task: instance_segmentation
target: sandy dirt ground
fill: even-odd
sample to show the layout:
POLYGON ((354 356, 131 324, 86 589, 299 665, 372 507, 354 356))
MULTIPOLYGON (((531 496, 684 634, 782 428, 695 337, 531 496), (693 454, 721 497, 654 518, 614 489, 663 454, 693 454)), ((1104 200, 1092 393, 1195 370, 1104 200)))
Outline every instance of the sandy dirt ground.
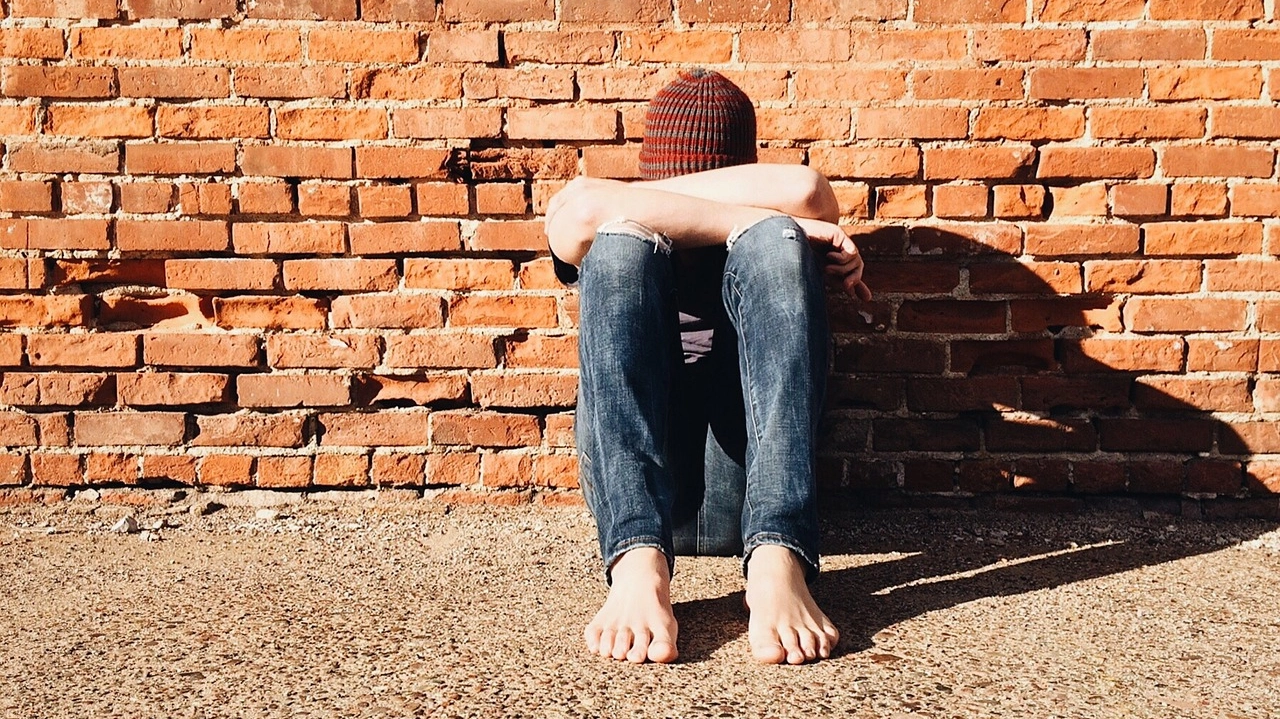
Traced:
POLYGON ((91 498, 0 513, 0 716, 8 718, 95 717, 1035 717, 1272 717, 1280 715, 1280 531, 1265 522, 1195 522, 1174 517, 1107 514, 1051 516, 916 510, 828 515, 824 520, 824 571, 815 592, 844 634, 836 657, 809 667, 758 666, 749 659, 739 562, 731 558, 681 558, 673 586, 683 657, 672 666, 620 665, 585 653, 579 634, 605 596, 590 517, 577 508, 451 508, 425 501, 387 503, 360 496, 277 506, 210 506, 208 497, 191 496, 145 509, 113 506, 91 498), (137 521, 136 531, 111 531, 127 513, 137 521))

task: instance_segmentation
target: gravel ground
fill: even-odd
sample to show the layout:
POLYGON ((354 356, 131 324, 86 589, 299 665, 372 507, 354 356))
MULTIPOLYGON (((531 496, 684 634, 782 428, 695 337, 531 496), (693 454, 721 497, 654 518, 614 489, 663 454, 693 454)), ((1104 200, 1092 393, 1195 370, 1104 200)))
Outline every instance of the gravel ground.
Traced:
POLYGON ((1102 514, 1051 516, 940 511, 891 511, 826 516, 825 567, 816 594, 844 634, 837 657, 809 667, 763 667, 750 661, 737 559, 681 558, 673 588, 681 630, 681 662, 671 666, 629 666, 589 656, 580 646, 580 632, 604 597, 590 518, 580 508, 449 508, 429 502, 313 501, 273 508, 227 507, 206 515, 208 498, 187 498, 173 504, 132 509, 84 499, 0 514, 0 717, 810 717, 1270 717, 1280 709, 1280 530, 1263 522, 1202 523, 1167 517, 1102 514), (140 525, 134 533, 110 531, 127 513, 140 525))

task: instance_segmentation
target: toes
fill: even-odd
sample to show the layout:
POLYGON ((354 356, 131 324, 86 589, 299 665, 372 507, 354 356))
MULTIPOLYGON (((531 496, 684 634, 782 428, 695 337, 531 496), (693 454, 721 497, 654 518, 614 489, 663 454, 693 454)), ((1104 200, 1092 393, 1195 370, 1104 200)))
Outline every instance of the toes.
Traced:
POLYGON ((628 662, 635 663, 643 663, 648 657, 650 643, 652 638, 650 632, 644 629, 641 629, 634 632, 633 639, 631 646, 625 657, 628 662))
POLYGON ((649 644, 647 656, 649 660, 658 663, 667 663, 674 662, 678 656, 678 652, 675 643, 664 640, 654 640, 649 644))
POLYGON ((812 661, 818 657, 818 631, 806 628, 800 632, 799 642, 800 648, 803 654, 805 661, 812 661))
POLYGON ((751 649, 753 658, 762 663, 771 664, 779 664, 787 660, 787 652, 776 633, 770 632, 769 635, 751 642, 751 649))
POLYGON ((600 633, 596 653, 603 657, 610 657, 612 653, 615 640, 615 630, 608 628, 603 628, 600 633))
POLYGON ((589 625, 584 629, 583 636, 584 642, 590 653, 595 654, 599 652, 600 644, 600 638, 601 630, 594 625, 589 625))
POLYGON ((786 661, 790 664, 802 664, 805 660, 805 655, 800 643, 800 641, 797 631, 788 627, 779 632, 782 645, 786 652, 786 661))
POLYGON ((624 660, 631 649, 633 642, 633 636, 630 629, 624 627, 616 631, 612 647, 611 656, 617 660, 624 660))

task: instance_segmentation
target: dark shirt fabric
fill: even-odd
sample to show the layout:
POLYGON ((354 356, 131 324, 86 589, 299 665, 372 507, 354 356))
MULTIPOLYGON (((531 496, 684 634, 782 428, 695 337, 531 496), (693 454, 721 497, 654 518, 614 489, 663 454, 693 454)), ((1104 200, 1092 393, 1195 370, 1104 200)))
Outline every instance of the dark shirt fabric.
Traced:
MULTIPOLYGON (((679 327, 685 364, 699 363, 709 355, 717 326, 725 327, 728 322, 721 297, 721 281, 728 252, 722 245, 673 251, 671 255, 675 271, 679 327)), ((553 251, 551 255, 557 278, 565 285, 572 286, 578 282, 578 268, 556 257, 553 251)))

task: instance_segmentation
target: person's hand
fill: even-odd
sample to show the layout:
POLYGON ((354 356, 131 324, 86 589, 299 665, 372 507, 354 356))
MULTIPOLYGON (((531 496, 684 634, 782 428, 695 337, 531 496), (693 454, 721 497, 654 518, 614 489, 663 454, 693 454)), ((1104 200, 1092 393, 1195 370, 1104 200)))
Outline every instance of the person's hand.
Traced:
POLYGON ((818 250, 824 253, 826 264, 824 271, 827 276, 840 284, 842 288, 848 295, 866 301, 872 298, 871 290, 862 280, 864 265, 862 258, 853 240, 836 224, 809 218, 794 218, 818 250))

